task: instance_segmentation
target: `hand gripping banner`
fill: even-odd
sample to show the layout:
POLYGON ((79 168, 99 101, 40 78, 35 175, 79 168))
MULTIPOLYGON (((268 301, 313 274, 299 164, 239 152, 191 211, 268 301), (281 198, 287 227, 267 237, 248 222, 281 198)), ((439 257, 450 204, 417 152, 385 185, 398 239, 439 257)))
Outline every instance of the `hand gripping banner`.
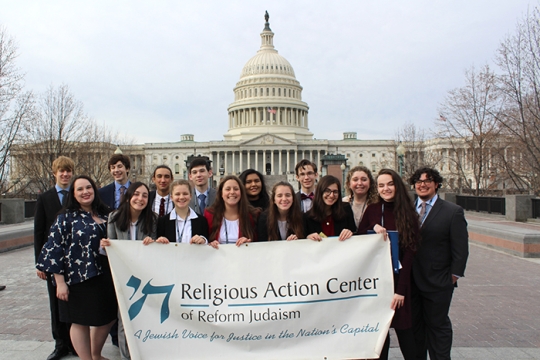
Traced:
POLYGON ((377 358, 382 347, 393 315, 390 305, 394 292, 389 242, 383 240, 381 235, 353 236, 344 242, 331 237, 320 242, 305 240, 252 243, 245 246, 222 245, 217 250, 209 246, 170 243, 165 245, 156 243, 145 246, 139 241, 114 240, 107 249, 120 309, 132 359, 205 359, 218 357, 222 359, 316 359, 377 358))

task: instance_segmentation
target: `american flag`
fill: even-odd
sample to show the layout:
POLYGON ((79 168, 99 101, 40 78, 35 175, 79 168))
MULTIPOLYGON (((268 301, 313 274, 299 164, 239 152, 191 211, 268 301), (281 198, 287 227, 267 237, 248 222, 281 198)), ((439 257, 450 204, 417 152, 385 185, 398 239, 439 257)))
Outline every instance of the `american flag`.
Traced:
POLYGON ((276 110, 271 108, 272 107, 268 107, 268 113, 275 114, 276 114, 276 110))

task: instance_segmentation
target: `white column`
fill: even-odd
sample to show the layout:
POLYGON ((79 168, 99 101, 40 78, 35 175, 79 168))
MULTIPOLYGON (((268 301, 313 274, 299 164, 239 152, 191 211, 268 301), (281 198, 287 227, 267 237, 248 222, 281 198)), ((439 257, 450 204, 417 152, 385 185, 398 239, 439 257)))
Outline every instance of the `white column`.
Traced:
POLYGON ((258 151, 256 148, 255 153, 255 170, 259 171, 258 166, 258 151))
POLYGON ((286 153, 287 158, 286 160, 286 164, 287 168, 286 169, 286 173, 289 173, 290 169, 290 150, 287 150, 286 153))
POLYGON ((271 153, 271 162, 270 160, 271 166, 271 175, 275 175, 274 162, 274 151, 272 148, 271 153))
POLYGON ((305 116, 304 120, 305 119, 304 123, 304 127, 307 128, 308 128, 308 113, 309 112, 305 111, 305 116))
POLYGON ((232 154, 232 169, 231 173, 234 175, 236 175, 236 170, 237 172, 236 168, 235 157, 235 152, 233 149, 232 154))
POLYGON ((278 124, 282 125, 281 124, 281 116, 280 107, 277 107, 276 111, 277 123, 278 124))
POLYGON ((239 171, 243 171, 244 170, 242 161, 243 159, 243 152, 244 151, 240 150, 239 155, 239 171))
POLYGON ((247 168, 251 168, 250 157, 250 152, 252 151, 248 150, 247 155, 247 168))
POLYGON ((278 173, 277 175, 281 175, 282 171, 282 155, 283 155, 281 150, 279 150, 278 156, 278 160, 279 164, 278 173))
POLYGON ((225 175, 228 174, 228 152, 226 151, 224 151, 224 163, 225 175))

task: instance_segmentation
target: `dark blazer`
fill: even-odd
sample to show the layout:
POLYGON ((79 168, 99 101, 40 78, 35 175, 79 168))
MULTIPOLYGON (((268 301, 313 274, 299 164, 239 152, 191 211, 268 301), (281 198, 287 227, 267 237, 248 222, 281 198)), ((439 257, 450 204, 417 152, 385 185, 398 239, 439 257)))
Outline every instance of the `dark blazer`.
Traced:
POLYGON ((55 186, 38 196, 35 210, 34 219, 34 241, 35 261, 37 262, 38 258, 41 253, 44 244, 47 242, 51 227, 55 221, 59 212, 62 208, 55 186))
POLYGON ((113 180, 113 182, 103 187, 98 190, 100 198, 111 210, 115 210, 114 204, 115 206, 115 183, 113 180))
MULTIPOLYGON (((198 201, 195 189, 193 189, 192 196, 191 201, 190 199, 189 207, 193 209, 196 213, 200 215, 205 215, 201 211, 199 205, 199 201, 198 201)), ((208 188, 208 195, 206 201, 206 208, 208 208, 212 205, 216 198, 217 192, 215 188, 208 188)))
MULTIPOLYGON (((297 203, 300 208, 301 212, 305 213, 304 212, 304 209, 302 201, 301 191, 297 191, 295 195, 297 200, 297 203)), ((313 201, 312 199, 312 203, 313 205, 313 201)))
POLYGON ((420 228, 421 240, 413 264, 412 270, 414 281, 419 290, 425 292, 432 292, 453 288, 452 275, 463 276, 468 256, 468 231, 463 209, 459 206, 438 198, 420 228))
MULTIPOLYGON (((148 203, 151 209, 153 209, 154 205, 154 202, 156 198, 156 190, 153 190, 149 192, 148 201, 148 203)), ((171 213, 169 212, 167 213, 165 213, 164 217, 165 216, 171 213)), ((172 199, 171 200, 172 202, 172 199)), ((172 212, 172 209, 171 210, 172 212)))
MULTIPOLYGON (((356 227, 352 210, 349 205, 343 204, 346 215, 343 219, 339 220, 334 219, 334 232, 335 236, 339 236, 339 235, 343 229, 347 229, 351 230, 354 234, 356 231, 356 227)), ((318 233, 322 232, 322 225, 320 221, 317 221, 308 215, 310 213, 304 213, 304 223, 305 235, 307 236, 313 233, 318 233)))
MULTIPOLYGON (((163 236, 167 238, 170 242, 176 242, 176 221, 169 218, 169 216, 163 216, 158 219, 157 230, 157 238, 163 236)), ((206 220, 202 215, 198 215, 198 217, 189 221, 191 221, 192 237, 195 235, 203 236, 209 241, 209 237, 208 224, 206 220)))

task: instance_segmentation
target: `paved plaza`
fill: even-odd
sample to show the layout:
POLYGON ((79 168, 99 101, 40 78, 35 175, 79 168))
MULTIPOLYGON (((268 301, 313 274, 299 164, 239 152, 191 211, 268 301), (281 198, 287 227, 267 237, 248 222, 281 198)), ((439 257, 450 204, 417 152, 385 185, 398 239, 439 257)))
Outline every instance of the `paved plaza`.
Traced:
MULTIPOLYGON (((471 243, 470 256, 465 277, 459 281, 459 286, 454 295, 451 312, 454 328, 454 338, 453 359, 540 359, 540 259, 523 259, 479 246, 471 243)), ((0 360, 20 360, 45 359, 52 351, 54 346, 50 331, 48 301, 45 282, 36 277, 35 272, 32 246, 0 254, 0 283, 8 287, 0 293, 0 360)), ((103 355, 111 360, 120 359, 118 349, 108 342, 105 347, 103 355)), ((391 359, 402 359, 396 341, 392 338, 391 359)))

